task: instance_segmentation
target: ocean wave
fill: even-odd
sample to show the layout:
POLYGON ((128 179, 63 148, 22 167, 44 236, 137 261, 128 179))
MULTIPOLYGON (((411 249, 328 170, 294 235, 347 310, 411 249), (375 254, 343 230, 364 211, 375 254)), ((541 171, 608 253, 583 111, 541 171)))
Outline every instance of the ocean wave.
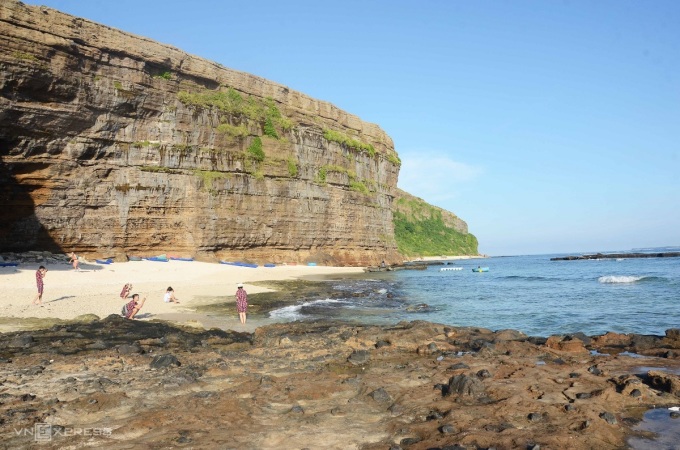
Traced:
POLYGON ((312 306, 316 306, 345 303, 344 301, 332 299, 325 299, 321 300, 317 300, 306 302, 296 305, 291 305, 274 310, 269 313, 269 317, 285 321, 289 320, 292 321, 301 319, 303 316, 301 310, 306 307, 312 306))
POLYGON ((610 284, 629 283, 633 283, 649 278, 644 276, 602 276, 598 278, 599 283, 610 284))
POLYGON ((536 276, 509 275, 504 277, 500 277, 501 279, 512 280, 535 281, 558 281, 562 279, 550 277, 536 276))

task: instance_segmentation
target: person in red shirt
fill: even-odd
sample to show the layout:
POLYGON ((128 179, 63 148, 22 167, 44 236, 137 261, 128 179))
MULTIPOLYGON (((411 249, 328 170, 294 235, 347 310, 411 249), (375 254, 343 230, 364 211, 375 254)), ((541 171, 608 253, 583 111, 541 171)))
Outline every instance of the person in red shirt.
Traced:
POLYGON ((42 304, 42 297, 44 288, 44 284, 43 280, 46 274, 47 270, 42 264, 36 272, 36 278, 37 290, 38 292, 35 298, 33 299, 32 304, 38 305, 42 304))
POLYGON ((121 312, 124 317, 128 319, 134 319, 135 316, 143 306, 145 302, 146 298, 143 298, 139 303, 139 294, 134 294, 131 301, 125 304, 121 312))
POLYGON ((247 297, 247 292, 243 289, 243 285, 239 283, 237 286, 236 299, 237 306, 237 310, 241 324, 246 324, 246 313, 248 304, 247 297))

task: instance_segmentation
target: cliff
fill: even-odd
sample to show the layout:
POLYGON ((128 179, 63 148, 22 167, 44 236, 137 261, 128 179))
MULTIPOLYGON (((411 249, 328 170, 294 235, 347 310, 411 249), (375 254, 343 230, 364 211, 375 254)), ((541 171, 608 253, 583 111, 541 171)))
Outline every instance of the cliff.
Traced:
POLYGON ((410 256, 478 255, 478 243, 476 237, 468 232, 467 224, 454 214, 441 208, 428 204, 423 200, 400 189, 396 189, 393 205, 393 221, 395 229, 395 237, 400 254, 410 256))
POLYGON ((399 261, 391 210, 400 164, 390 137, 381 129, 333 106, 259 77, 233 70, 153 41, 49 9, 5 0, 0 5, 0 137, 0 203, 4 211, 0 231, 0 250, 11 251, 42 249, 77 252, 95 256, 151 255, 165 252, 192 255, 202 259, 233 259, 266 262, 318 262, 324 264, 367 264, 382 260, 399 261))

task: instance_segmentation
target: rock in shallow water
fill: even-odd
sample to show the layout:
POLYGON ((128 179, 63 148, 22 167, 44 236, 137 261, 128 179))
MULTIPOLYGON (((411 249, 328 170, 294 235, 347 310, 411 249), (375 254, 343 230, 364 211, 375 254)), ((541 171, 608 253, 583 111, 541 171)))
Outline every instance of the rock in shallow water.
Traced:
POLYGON ((162 355, 158 355, 154 357, 149 366, 154 369, 158 369, 170 367, 179 367, 181 364, 177 358, 173 355, 169 354, 162 355))

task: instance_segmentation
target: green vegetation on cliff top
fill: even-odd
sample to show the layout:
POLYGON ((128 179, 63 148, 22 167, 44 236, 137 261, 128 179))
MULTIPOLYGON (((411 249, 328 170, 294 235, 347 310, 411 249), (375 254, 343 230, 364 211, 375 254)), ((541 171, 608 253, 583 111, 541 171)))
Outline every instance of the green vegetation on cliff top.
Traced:
POLYGON ((326 140, 330 142, 335 142, 345 146, 351 150, 359 152, 366 152, 370 157, 374 157, 376 153, 375 149, 372 145, 363 143, 352 138, 351 138, 343 133, 333 130, 325 129, 323 135, 326 140))
POLYGON ((412 257, 417 256, 472 255, 478 255, 478 241, 474 235, 463 233, 446 225, 442 216, 442 211, 420 200, 410 202, 399 198, 398 202, 402 202, 402 206, 407 203, 410 208, 402 208, 402 210, 410 210, 410 213, 393 210, 393 221, 395 238, 399 252, 406 256, 412 257))

